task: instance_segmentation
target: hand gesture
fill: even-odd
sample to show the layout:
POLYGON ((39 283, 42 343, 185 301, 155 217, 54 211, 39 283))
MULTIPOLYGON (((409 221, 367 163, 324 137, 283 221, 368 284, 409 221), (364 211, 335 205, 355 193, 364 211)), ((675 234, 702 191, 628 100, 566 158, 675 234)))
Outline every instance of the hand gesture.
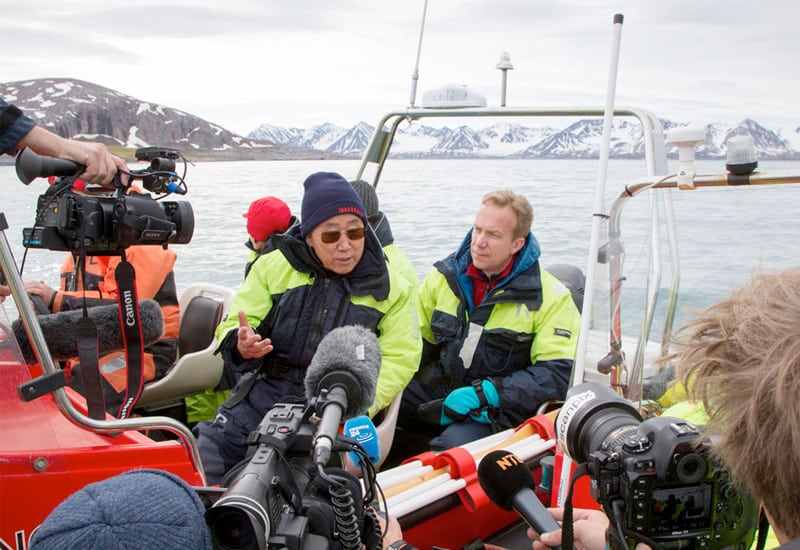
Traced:
POLYGON ((237 349, 240 355, 244 359, 250 359, 259 358, 264 356, 272 351, 273 347, 270 339, 264 339, 258 334, 253 329, 249 324, 245 312, 240 310, 238 313, 239 323, 237 349))

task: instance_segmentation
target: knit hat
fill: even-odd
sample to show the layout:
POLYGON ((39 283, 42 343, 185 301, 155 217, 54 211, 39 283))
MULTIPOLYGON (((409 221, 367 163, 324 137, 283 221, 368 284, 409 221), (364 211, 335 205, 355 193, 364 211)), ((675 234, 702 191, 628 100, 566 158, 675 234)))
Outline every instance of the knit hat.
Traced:
POLYGON ((379 199, 375 187, 364 180, 354 180, 351 184, 361 199, 366 211, 367 217, 371 218, 379 212, 379 199))
POLYGON ((88 485, 71 495, 52 511, 34 534, 30 548, 38 550, 78 548, 129 549, 135 548, 182 549, 212 549, 211 536, 204 519, 205 508, 195 491, 181 479, 168 472, 150 469, 134 470, 88 485))
POLYGON ((304 183, 305 190, 302 201, 301 212, 301 234, 304 238, 317 226, 328 219, 340 214, 353 214, 361 218, 367 224, 363 203, 354 189, 342 175, 330 172, 318 172, 309 176, 304 183))
POLYGON ((271 196, 267 196, 256 200, 251 203, 247 212, 242 215, 247 219, 247 230, 249 235, 254 239, 258 241, 264 241, 273 233, 282 233, 288 230, 291 217, 291 212, 289 207, 285 202, 278 198, 271 196))

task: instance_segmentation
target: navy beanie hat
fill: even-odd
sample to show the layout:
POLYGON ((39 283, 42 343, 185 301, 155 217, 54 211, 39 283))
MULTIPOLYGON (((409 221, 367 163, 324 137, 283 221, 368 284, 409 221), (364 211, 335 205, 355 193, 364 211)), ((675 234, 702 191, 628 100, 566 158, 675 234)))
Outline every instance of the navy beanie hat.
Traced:
POLYGON ((304 183, 305 192, 302 199, 301 212, 301 234, 304 238, 318 225, 328 219, 340 214, 354 214, 363 220, 366 227, 367 221, 363 204, 359 196, 347 180, 339 174, 330 172, 318 172, 308 176, 304 183))
POLYGON ((55 508, 36 531, 31 542, 31 550, 94 548, 112 549, 212 549, 211 536, 204 518, 205 507, 193 489, 176 475, 160 470, 142 469, 127 472, 86 486, 70 496, 55 508))

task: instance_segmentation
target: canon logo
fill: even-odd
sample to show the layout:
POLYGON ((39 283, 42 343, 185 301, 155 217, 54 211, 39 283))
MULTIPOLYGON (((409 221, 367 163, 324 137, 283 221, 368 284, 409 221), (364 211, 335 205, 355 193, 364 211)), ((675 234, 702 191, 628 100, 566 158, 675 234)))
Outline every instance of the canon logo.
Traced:
POLYGON ((135 326, 136 322, 134 306, 134 300, 131 291, 123 291, 123 301, 125 312, 125 324, 128 326, 135 326))

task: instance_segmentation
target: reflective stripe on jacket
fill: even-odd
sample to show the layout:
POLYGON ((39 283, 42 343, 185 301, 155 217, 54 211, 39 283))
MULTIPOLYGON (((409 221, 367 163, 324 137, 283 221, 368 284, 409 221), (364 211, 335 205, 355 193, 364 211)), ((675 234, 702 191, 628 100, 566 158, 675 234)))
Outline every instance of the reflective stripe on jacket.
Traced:
POLYGON ((551 399, 563 399, 568 385, 576 349, 580 324, 580 315, 566 286, 540 267, 538 260, 538 244, 531 233, 516 259, 510 274, 491 290, 483 302, 476 307, 472 303, 472 282, 465 273, 471 259, 469 251, 471 236, 470 230, 458 251, 436 264, 424 279, 419 298, 419 317, 423 343, 423 358, 417 378, 423 386, 447 387, 448 391, 468 384, 475 379, 490 379, 497 387, 500 394, 500 404, 505 414, 513 416, 512 424, 535 413, 540 404, 551 399), (465 346, 469 333, 471 342, 465 346), (470 364, 463 363, 466 356, 470 364))

